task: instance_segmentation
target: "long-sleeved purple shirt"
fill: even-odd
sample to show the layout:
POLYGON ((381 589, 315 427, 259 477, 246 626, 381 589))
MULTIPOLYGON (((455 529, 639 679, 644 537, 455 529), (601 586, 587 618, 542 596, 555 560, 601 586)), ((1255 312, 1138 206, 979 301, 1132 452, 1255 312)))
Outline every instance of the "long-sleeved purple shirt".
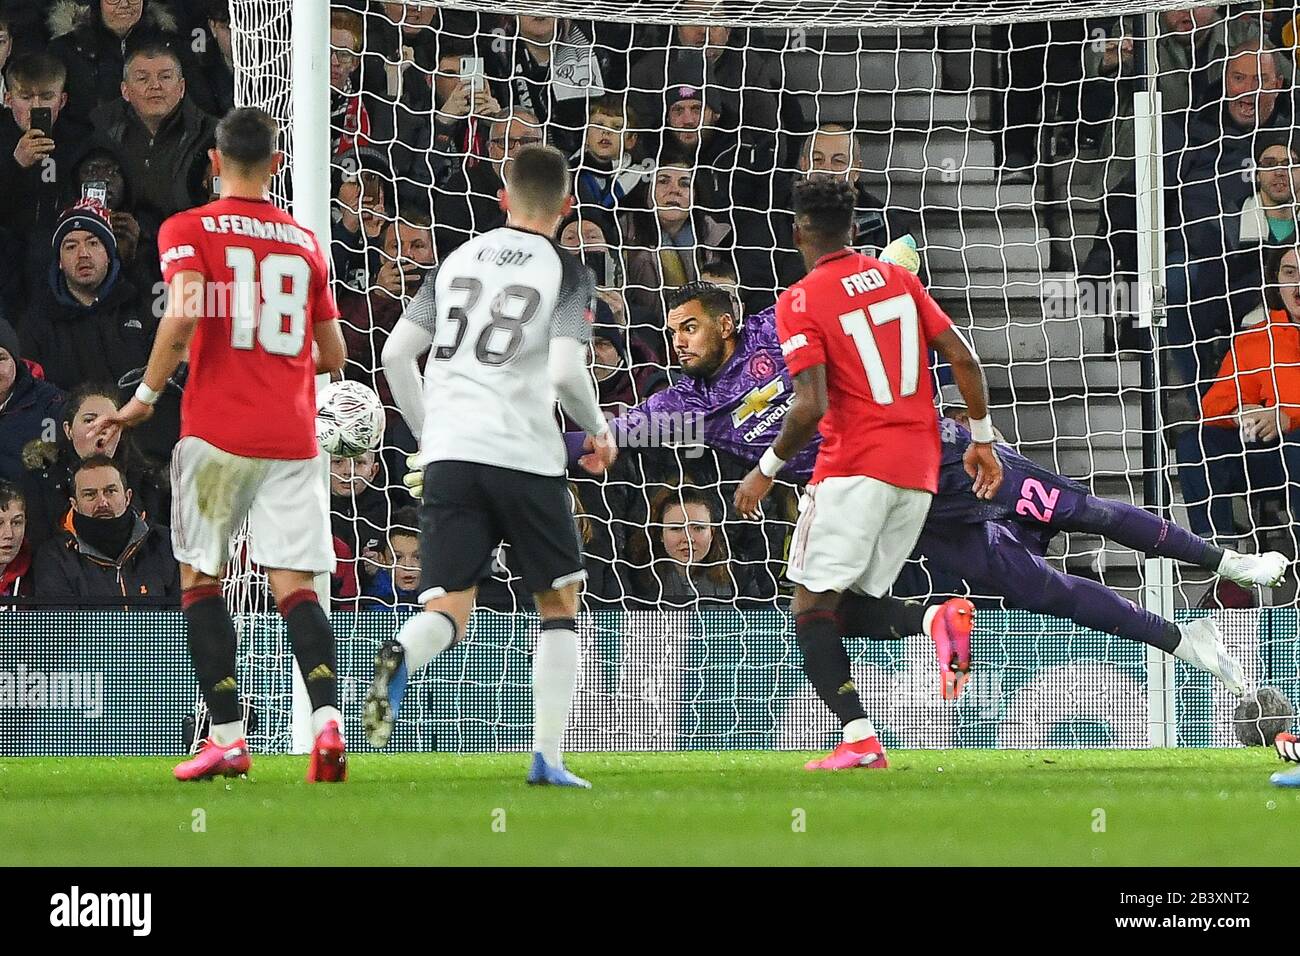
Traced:
MULTIPOLYGON (((731 358, 708 380, 684 375, 668 388, 656 393, 609 424, 620 448, 636 449, 665 444, 702 445, 755 463, 776 438, 793 396, 792 382, 784 363, 776 333, 774 308, 746 318, 731 358)), ((820 442, 819 435, 788 462, 781 476, 802 483, 810 478, 820 442)), ((572 464, 580 455, 584 435, 571 432, 565 436, 572 464)))
MULTIPOLYGON (((775 439, 794 394, 776 334, 774 308, 746 318, 733 356, 709 381, 685 376, 609 423, 620 448, 637 449, 662 444, 699 444, 755 464, 775 439)), ((931 505, 928 521, 969 523, 1015 517, 1022 476, 1030 476, 1086 494, 1086 489, 1033 463, 1002 442, 996 447, 1008 474, 998 495, 992 501, 982 501, 973 494, 973 481, 964 469, 963 456, 971 440, 968 430, 950 418, 937 417, 942 453, 937 493, 931 505)), ((781 477, 799 484, 810 480, 821 438, 817 436, 784 466, 781 477)), ((565 434, 571 466, 581 457, 584 436, 580 431, 565 434)))

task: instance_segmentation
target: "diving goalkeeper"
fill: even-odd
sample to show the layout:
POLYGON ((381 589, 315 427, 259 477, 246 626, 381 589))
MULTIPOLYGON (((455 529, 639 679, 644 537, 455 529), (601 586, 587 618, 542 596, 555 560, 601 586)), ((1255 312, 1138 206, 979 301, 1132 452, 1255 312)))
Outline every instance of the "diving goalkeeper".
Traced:
MULTIPOLYGON (((1048 543, 1060 531, 1089 532, 1146 554, 1171 558, 1209 570, 1243 586, 1272 585, 1281 580, 1288 560, 1279 553, 1248 555, 1221 548, 1134 505, 1094 497, 1085 487, 1036 464, 1001 442, 997 448, 1006 476, 993 500, 978 500, 961 460, 971 435, 958 420, 938 417, 943 453, 939 484, 917 550, 932 563, 968 582, 978 592, 1001 596, 1012 606, 1070 619, 1085 627, 1155 646, 1220 679, 1234 695, 1244 693, 1243 669, 1223 645, 1216 623, 1205 618, 1180 626, 1138 606, 1098 582, 1058 572, 1045 559, 1048 543)), ((694 413, 703 420, 697 431, 706 446, 753 463, 772 442, 793 396, 770 309, 737 322, 733 300, 724 288, 695 282, 672 294, 667 321, 685 377, 610 423, 619 445, 627 434, 652 429, 694 413)), ((928 607, 917 602, 849 594, 840 607, 845 632, 876 639, 898 639, 921 632, 936 640, 946 698, 957 696, 969 664, 970 604, 959 599, 928 607)), ((780 476, 797 484, 809 480, 818 445, 816 440, 787 463, 780 476)), ((585 435, 566 434, 571 465, 585 459, 585 435)), ((882 257, 892 261, 915 257, 914 248, 896 242, 882 257)))

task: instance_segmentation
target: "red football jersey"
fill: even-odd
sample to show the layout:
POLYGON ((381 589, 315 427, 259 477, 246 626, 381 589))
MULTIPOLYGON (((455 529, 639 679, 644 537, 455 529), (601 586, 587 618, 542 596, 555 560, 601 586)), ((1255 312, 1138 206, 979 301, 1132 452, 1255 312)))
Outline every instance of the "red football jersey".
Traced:
POLYGON ((173 215, 161 227, 158 238, 163 277, 169 283, 179 271, 198 271, 205 279, 205 299, 190 348, 189 375, 183 394, 181 436, 196 436, 232 454, 264 459, 304 459, 314 457, 319 451, 315 434, 315 367, 312 355, 313 323, 340 317, 329 285, 328 263, 313 234, 268 200, 226 198, 173 215))
POLYGON ((898 487, 936 492, 940 451, 927 345, 953 324, 919 281, 909 271, 847 249, 821 258, 811 272, 779 297, 776 309, 777 328, 787 366, 792 376, 817 365, 825 365, 829 406, 820 427, 822 438, 812 480, 841 476, 869 476, 898 487))

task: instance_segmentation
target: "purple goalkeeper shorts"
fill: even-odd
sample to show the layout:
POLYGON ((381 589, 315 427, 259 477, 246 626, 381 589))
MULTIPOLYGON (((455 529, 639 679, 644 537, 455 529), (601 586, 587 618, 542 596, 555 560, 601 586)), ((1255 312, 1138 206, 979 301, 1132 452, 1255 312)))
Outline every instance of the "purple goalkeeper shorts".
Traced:
POLYGON ((1021 459, 1004 463, 1003 482, 994 499, 1002 511, 1002 520, 1022 527, 1036 535, 1046 532, 1044 544, 1058 531, 1075 529, 1075 516, 1083 511, 1090 493, 1085 486, 1021 459))

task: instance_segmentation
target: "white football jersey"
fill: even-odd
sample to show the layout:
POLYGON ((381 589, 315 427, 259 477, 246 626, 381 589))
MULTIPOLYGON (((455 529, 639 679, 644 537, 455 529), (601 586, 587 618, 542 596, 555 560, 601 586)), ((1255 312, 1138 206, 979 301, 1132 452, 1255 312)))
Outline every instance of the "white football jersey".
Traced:
POLYGON ((432 335, 433 344, 425 364, 424 392, 425 412, 418 464, 448 460, 483 463, 541 475, 564 474, 567 456, 556 416, 557 397, 547 368, 551 339, 565 336, 585 343, 590 340, 591 313, 595 291, 591 271, 577 258, 541 234, 508 226, 474 237, 452 252, 427 277, 402 316, 432 335))

